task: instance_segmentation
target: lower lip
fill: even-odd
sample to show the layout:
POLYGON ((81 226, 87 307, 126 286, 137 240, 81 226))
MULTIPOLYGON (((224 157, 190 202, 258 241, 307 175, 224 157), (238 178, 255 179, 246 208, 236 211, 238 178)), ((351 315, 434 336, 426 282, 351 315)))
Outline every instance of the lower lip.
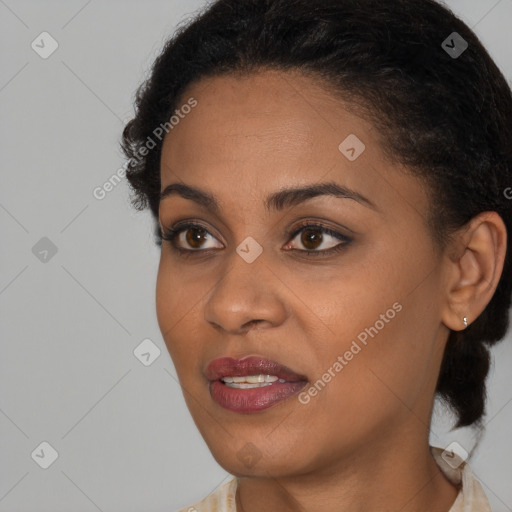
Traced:
POLYGON ((221 380, 217 380, 210 383, 210 393, 213 399, 221 406, 226 409, 240 413, 251 413, 260 411, 270 407, 296 394, 307 384, 305 381, 289 382, 282 383, 277 381, 271 385, 256 388, 242 389, 233 388, 226 386, 221 380))

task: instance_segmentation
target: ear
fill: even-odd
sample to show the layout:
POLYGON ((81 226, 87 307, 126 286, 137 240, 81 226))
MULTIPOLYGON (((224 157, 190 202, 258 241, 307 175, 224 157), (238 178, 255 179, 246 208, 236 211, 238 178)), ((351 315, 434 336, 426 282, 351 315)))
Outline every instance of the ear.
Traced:
POLYGON ((502 274, 507 246, 507 232, 505 224, 497 212, 483 212, 470 221, 454 235, 454 239, 449 250, 447 275, 446 304, 442 311, 442 321, 449 329, 457 331, 466 328, 462 319, 466 316, 469 325, 481 314, 492 298, 502 274))

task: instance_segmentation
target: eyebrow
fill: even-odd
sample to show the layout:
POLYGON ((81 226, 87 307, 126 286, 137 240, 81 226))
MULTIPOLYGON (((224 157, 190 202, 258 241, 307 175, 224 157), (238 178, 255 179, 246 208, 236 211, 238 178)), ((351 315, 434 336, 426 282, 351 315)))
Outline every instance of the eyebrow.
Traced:
MULTIPOLYGON (((334 182, 328 182, 309 186, 289 188, 282 189, 268 196, 265 202, 265 208, 269 211, 279 211, 289 207, 295 206, 312 198, 320 196, 333 196, 339 198, 350 199, 376 210, 379 210, 374 203, 359 193, 346 187, 340 185, 334 182)), ((174 183, 167 186, 160 194, 160 201, 173 195, 177 195, 195 202, 199 205, 215 213, 219 212, 219 202, 214 196, 198 188, 180 183, 174 183)))

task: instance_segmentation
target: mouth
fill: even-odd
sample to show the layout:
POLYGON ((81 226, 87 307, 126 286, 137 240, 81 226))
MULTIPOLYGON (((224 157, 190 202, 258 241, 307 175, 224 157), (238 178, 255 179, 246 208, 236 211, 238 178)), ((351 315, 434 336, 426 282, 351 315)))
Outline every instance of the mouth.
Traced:
POLYGON ((210 382, 210 393, 215 402, 225 409, 241 413, 251 413, 260 411, 281 402, 299 392, 308 382, 306 377, 277 362, 257 356, 251 356, 238 360, 228 357, 219 358, 210 362, 205 370, 205 374, 210 382))

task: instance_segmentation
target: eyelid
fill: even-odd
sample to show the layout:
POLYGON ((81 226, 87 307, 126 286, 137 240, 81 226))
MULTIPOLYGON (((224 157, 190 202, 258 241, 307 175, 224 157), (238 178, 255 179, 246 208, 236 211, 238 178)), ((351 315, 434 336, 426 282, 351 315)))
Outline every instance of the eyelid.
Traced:
MULTIPOLYGON (((349 236, 345 235, 336 230, 337 228, 327 225, 323 221, 311 219, 307 219, 298 224, 294 226, 294 228, 287 231, 287 236, 291 237, 295 237, 298 233, 304 229, 309 227, 316 228, 321 231, 328 233, 329 235, 342 240, 348 240, 349 236)), ((350 231, 348 228, 344 228, 350 231)))

